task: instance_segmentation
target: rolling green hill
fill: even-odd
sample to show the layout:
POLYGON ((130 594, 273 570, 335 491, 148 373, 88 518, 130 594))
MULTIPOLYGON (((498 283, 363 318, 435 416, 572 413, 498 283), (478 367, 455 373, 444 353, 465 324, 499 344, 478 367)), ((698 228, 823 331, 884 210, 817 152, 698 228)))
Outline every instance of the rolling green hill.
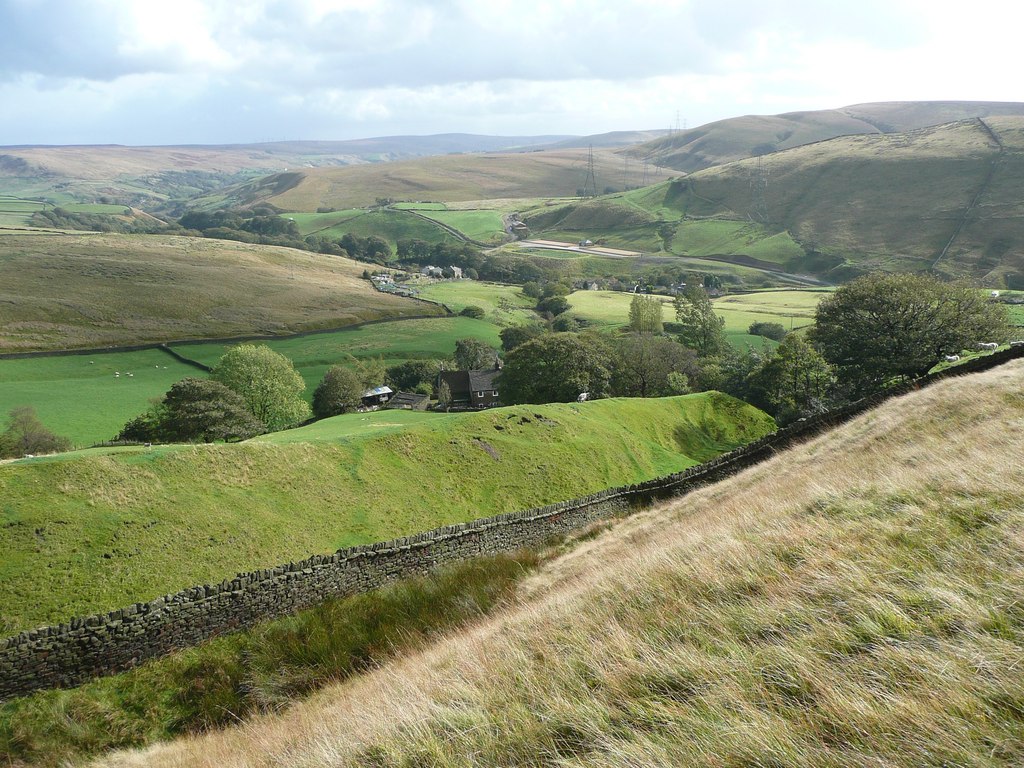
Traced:
POLYGON ((351 260, 290 249, 197 238, 51 232, 0 234, 0 352, 10 352, 116 346, 181 339, 279 334, 349 325, 372 320, 443 313, 438 307, 375 291, 360 276, 365 266, 351 260))
POLYGON ((661 256, 676 255, 731 264, 772 274, 814 275, 834 283, 871 270, 913 271, 932 270, 951 277, 965 276, 992 287, 1024 287, 1024 117, 1006 116, 969 120, 901 133, 875 133, 835 138, 695 172, 683 178, 595 200, 526 210, 523 215, 533 235, 558 239, 601 238, 610 245, 635 246, 661 256))
POLYGON ((1024 763, 1024 619, 1019 595, 1024 591, 1024 464, 1018 461, 1024 367, 1019 361, 983 374, 950 380, 908 395, 750 470, 622 522, 544 567, 518 588, 518 600, 497 614, 257 722, 102 760, 102 766, 331 766, 489 765, 830 767, 1013 766, 1024 763))
POLYGON ((749 115, 718 121, 672 134, 629 148, 625 153, 675 170, 692 172, 742 159, 843 136, 859 134, 896 133, 972 118, 1006 115, 1024 116, 1024 103, 1004 102, 926 102, 885 102, 860 104, 832 110, 794 112, 770 116, 749 115))
POLYGON ((240 444, 124 450, 108 449, 0 464, 0 549, 0 624, 5 632, 117 607, 204 582, 218 582, 234 573, 332 551, 339 547, 391 538, 447 524, 570 498, 612 486, 677 471, 772 431, 772 419, 751 406, 716 392, 682 397, 504 408, 478 413, 432 416, 383 413, 346 415, 298 430, 240 444))

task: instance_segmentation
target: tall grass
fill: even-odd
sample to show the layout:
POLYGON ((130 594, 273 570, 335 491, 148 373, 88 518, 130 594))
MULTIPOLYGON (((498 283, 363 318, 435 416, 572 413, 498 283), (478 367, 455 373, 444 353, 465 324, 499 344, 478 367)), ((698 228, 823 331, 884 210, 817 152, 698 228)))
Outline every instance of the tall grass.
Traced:
POLYGON ((513 555, 484 558, 448 568, 432 576, 408 580, 382 590, 345 599, 333 600, 289 618, 271 622, 245 633, 215 640, 202 646, 71 691, 50 691, 0 705, 0 761, 30 760, 41 765, 60 765, 65 759, 234 724, 256 712, 272 711, 325 685, 374 666, 395 655, 417 647, 441 633, 485 615, 509 597, 516 583, 537 564, 538 556, 524 552, 513 555))
POLYGON ((731 479, 629 519, 540 570, 520 587, 521 603, 465 633, 328 690, 307 703, 230 731, 102 761, 105 766, 469 766, 1004 766, 1024 764, 1024 473, 1019 434, 1024 421, 1023 366, 1019 361, 990 372, 939 384, 898 400, 731 479))

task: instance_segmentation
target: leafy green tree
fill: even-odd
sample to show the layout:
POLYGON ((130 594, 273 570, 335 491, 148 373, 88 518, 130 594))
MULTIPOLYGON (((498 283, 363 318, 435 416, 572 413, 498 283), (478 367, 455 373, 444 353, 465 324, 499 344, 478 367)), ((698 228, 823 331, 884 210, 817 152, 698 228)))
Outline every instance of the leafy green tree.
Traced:
POLYGON ((538 324, 526 324, 506 327, 499 332, 502 344, 502 349, 507 352, 532 339, 540 336, 545 332, 545 328, 538 324))
POLYGON ((410 360, 394 366, 387 368, 385 381, 397 391, 416 391, 430 394, 441 365, 436 360, 410 360))
POLYGON ((317 418, 325 418, 356 410, 361 405, 361 397, 365 389, 358 373, 349 368, 337 365, 331 367, 324 375, 313 394, 312 411, 317 418))
POLYGON ((71 441, 67 438, 54 434, 41 422, 32 406, 20 406, 9 411, 7 428, 0 434, 0 458, 10 458, 19 457, 29 454, 41 454, 65 451, 71 449, 71 441))
POLYGON ((690 281, 687 286, 674 300, 674 306, 677 322, 680 327, 679 336, 680 342, 696 351, 701 358, 718 354, 725 349, 727 343, 723 331, 724 319, 715 314, 711 301, 705 289, 700 285, 690 281))
POLYGON ((833 369, 815 349, 798 334, 789 334, 782 342, 778 348, 753 375, 769 407, 770 412, 782 423, 822 412, 828 406, 835 378, 833 369))
POLYGON ((853 397, 866 395, 894 381, 911 379, 925 374, 947 354, 956 354, 981 342, 1006 340, 1010 331, 1005 306, 990 300, 979 290, 963 282, 945 283, 926 275, 894 274, 872 274, 855 280, 841 287, 820 302, 816 311, 816 325, 810 332, 810 339, 826 360, 833 365, 847 395, 853 397))
POLYGON ((748 333, 777 341, 781 341, 786 336, 787 332, 784 326, 780 323, 760 321, 754 321, 748 328, 748 333))
POLYGON ((605 396, 608 392, 613 357, 604 339, 586 334, 554 333, 544 335, 518 346, 507 355, 499 383, 502 402, 506 404, 561 402, 575 401, 581 393, 586 392, 593 398, 605 396))
POLYGON ((242 344, 231 349, 223 356, 211 372, 211 377, 241 395, 256 418, 263 422, 269 430, 278 430, 299 424, 310 417, 310 407, 302 397, 306 384, 287 358, 264 345, 242 344))
POLYGON ((663 322, 662 317, 663 305, 659 297, 637 294, 631 300, 629 312, 629 328, 633 333, 660 334, 663 330, 663 322))
POLYGON ((242 396, 217 381, 189 377, 176 382, 165 395, 160 407, 156 411, 156 439, 168 442, 184 442, 246 439, 266 431, 265 425, 252 414, 242 396))
POLYGON ((536 306, 536 311, 542 313, 549 313, 553 316, 557 316, 569 310, 570 306, 569 301, 563 296, 549 296, 539 300, 536 306))
POLYGON ((462 309, 459 314, 462 316, 478 319, 483 318, 486 314, 484 309, 482 307, 474 305, 469 305, 462 309))
POLYGON ((449 409, 452 401, 452 395, 451 390, 447 382, 442 381, 438 389, 437 396, 438 406, 442 408, 446 411, 449 409))
POLYGON ((612 365, 611 392, 613 396, 644 397, 659 397, 678 393, 669 380, 670 374, 682 374, 687 382, 699 376, 700 368, 694 351, 667 337, 636 333, 615 340, 612 365))
POLYGON ((483 370, 493 368, 498 352, 492 347, 484 342, 474 338, 465 338, 456 341, 455 350, 455 363, 458 370, 483 370))

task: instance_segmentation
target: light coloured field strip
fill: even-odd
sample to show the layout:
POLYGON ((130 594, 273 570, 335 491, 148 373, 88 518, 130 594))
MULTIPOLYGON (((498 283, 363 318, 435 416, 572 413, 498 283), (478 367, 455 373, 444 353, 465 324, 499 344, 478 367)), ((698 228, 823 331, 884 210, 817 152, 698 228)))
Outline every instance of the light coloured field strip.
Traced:
POLYGON ((616 258, 637 258, 642 257, 642 253, 633 251, 597 246, 583 246, 573 243, 558 241, 532 239, 519 241, 517 245, 521 248, 533 248, 564 251, 570 251, 585 254, 616 258))

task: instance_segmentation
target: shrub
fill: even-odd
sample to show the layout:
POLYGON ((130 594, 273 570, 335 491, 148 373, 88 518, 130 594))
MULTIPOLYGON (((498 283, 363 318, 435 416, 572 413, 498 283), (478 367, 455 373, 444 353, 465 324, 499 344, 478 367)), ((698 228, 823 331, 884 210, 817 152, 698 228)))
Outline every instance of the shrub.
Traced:
POLYGON ((8 425, 4 432, 0 434, 0 458, 12 458, 32 454, 54 453, 71 449, 71 443, 69 439, 55 434, 42 424, 31 406, 22 406, 10 410, 8 417, 8 425))

